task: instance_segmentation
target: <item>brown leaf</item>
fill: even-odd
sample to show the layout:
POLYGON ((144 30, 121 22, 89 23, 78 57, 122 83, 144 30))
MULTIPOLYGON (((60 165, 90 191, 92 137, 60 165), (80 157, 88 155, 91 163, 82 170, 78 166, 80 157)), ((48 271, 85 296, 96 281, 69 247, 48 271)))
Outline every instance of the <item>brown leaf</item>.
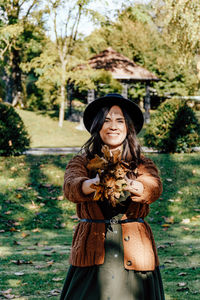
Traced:
POLYGON ((91 160, 90 161, 87 165, 87 168, 90 170, 96 170, 100 169, 102 170, 104 169, 106 164, 107 164, 107 161, 103 158, 101 158, 97 155, 95 155, 95 158, 91 160))
POLYGON ((19 193, 15 196, 19 199, 23 198, 21 197, 23 196, 19 193))
POLYGON ((38 228, 36 228, 31 231, 35 233, 36 232, 40 232, 40 229, 38 228))
POLYGON ((54 264, 54 260, 50 260, 52 261, 47 261, 47 264, 48 266, 52 266, 54 264))
POLYGON ((9 231, 14 232, 18 231, 17 230, 16 228, 12 227, 9 229, 9 231))
POLYGON ((106 145, 104 145, 101 150, 104 155, 104 156, 106 160, 110 160, 111 154, 109 147, 106 145))
POLYGON ((21 234, 22 238, 26 238, 27 237, 31 235, 28 233, 22 232, 21 234))
POLYGON ((113 162, 114 164, 121 160, 122 152, 118 149, 119 150, 112 151, 113 162))
POLYGON ((169 228, 171 226, 168 224, 162 224, 161 226, 165 228, 169 228))

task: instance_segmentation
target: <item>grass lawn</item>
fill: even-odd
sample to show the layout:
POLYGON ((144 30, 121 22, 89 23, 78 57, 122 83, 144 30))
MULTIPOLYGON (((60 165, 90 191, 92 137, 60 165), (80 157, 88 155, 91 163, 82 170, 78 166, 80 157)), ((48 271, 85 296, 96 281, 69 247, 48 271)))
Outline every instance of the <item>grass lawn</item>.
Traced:
MULTIPOLYGON (((62 156, 24 156, 9 158, 0 157, 0 209, 1 213, 0 234, 1 275, 0 280, 0 299, 18 299, 22 300, 31 299, 59 299, 59 291, 61 290, 68 266, 68 257, 70 250, 73 229, 77 222, 73 219, 75 205, 62 198, 62 186, 65 167, 72 155, 64 155, 62 156)), ((163 182, 164 190, 160 199, 151 205, 151 213, 146 219, 152 227, 157 245, 166 295, 166 300, 198 300, 200 296, 200 259, 199 255, 200 247, 199 239, 200 233, 200 219, 199 178, 200 174, 199 163, 199 154, 176 154, 172 155, 158 154, 147 155, 152 158, 159 167, 163 182)))
POLYGON ((62 129, 58 125, 58 120, 47 115, 42 115, 41 113, 17 109, 16 110, 21 117, 24 123, 31 138, 31 147, 78 147, 83 145, 89 137, 89 133, 86 130, 82 131, 76 129, 77 123, 68 121, 64 121, 62 129))

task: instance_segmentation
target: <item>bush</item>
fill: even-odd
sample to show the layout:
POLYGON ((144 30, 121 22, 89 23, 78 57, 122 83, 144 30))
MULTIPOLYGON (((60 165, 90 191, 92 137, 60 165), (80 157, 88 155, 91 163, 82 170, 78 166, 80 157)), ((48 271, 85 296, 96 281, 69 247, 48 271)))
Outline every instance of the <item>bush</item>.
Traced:
POLYGON ((171 99, 166 101, 160 105, 151 122, 147 127, 146 132, 144 136, 144 141, 146 146, 154 148, 160 151, 165 153, 184 152, 191 152, 193 147, 199 146, 200 142, 200 126, 194 112, 186 103, 186 102, 176 98, 171 99))
POLYGON ((12 106, 1 103, 0 104, 0 155, 3 156, 19 155, 29 147, 30 143, 30 139, 26 130, 23 122, 19 115, 16 112, 12 106))

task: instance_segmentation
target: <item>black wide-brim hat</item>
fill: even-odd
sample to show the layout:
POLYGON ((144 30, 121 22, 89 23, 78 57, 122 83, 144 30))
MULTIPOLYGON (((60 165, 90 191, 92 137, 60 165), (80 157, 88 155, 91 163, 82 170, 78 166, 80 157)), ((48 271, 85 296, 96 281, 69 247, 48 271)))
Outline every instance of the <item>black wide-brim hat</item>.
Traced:
POLYGON ((113 107, 111 106, 116 105, 120 107, 120 108, 124 108, 132 120, 137 134, 139 133, 143 126, 144 120, 143 114, 141 110, 137 104, 130 100, 123 97, 122 95, 118 94, 107 94, 106 96, 99 98, 96 99, 87 106, 84 112, 83 119, 84 125, 86 129, 90 132, 91 127, 93 123, 94 119, 99 111, 102 107, 108 106, 113 107))

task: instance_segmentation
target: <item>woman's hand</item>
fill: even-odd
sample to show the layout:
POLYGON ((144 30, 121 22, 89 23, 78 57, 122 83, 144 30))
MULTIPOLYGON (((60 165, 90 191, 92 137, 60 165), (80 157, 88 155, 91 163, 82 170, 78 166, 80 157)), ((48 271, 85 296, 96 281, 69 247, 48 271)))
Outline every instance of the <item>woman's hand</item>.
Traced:
POLYGON ((134 180, 129 179, 126 175, 125 178, 125 179, 127 183, 127 185, 124 189, 137 196, 141 196, 143 194, 144 188, 143 184, 141 182, 134 180))
POLYGON ((82 192, 86 195, 90 194, 96 190, 90 187, 93 183, 94 184, 98 185, 100 181, 99 175, 97 174, 95 178, 90 179, 86 180, 82 183, 82 192))

